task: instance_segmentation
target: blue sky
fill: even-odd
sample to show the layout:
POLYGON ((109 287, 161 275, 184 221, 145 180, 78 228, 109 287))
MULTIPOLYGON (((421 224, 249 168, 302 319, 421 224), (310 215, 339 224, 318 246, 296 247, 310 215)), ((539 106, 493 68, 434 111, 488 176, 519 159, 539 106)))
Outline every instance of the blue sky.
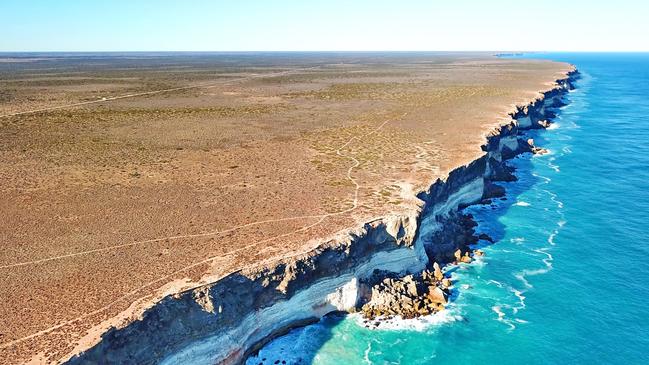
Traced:
POLYGON ((600 1, 596 0, 540 0, 530 1, 498 0, 443 0, 357 1, 328 0, 324 1, 290 0, 184 0, 0 0, 0 51, 221 51, 270 50, 489 50, 604 51, 649 51, 649 1, 641 0, 600 1))

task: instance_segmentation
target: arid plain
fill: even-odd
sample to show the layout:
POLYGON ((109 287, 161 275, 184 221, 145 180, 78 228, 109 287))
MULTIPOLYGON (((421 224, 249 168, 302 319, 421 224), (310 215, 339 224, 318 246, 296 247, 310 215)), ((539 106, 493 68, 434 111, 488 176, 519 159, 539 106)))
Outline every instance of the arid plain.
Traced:
POLYGON ((571 68, 563 63, 498 59, 487 54, 356 54, 170 54, 48 55, 0 56, 0 325, 0 363, 56 362, 94 343, 109 326, 127 323, 164 295, 195 287, 231 272, 309 250, 381 216, 411 213, 419 203, 415 195, 449 171, 478 157, 487 132, 508 121, 515 106, 527 104, 571 68))

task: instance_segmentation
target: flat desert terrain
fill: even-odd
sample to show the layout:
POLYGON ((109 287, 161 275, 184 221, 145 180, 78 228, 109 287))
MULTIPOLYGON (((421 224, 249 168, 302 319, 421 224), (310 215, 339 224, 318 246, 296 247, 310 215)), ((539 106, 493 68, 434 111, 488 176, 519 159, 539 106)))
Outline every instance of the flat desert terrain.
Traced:
POLYGON ((0 363, 56 362, 94 342, 110 326, 128 322, 161 297, 214 280, 236 270, 307 251, 383 215, 410 214, 418 203, 414 195, 451 170, 480 156, 486 132, 510 119, 507 113, 533 99, 571 68, 566 64, 539 61, 499 59, 486 54, 367 53, 259 54, 208 54, 0 55, 0 363))

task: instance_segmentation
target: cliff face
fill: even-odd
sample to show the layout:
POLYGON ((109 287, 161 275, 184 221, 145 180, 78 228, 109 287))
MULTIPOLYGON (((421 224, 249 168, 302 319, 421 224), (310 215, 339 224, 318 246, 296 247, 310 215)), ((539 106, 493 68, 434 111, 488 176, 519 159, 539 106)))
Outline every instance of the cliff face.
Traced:
POLYGON ((387 218, 367 223, 344 242, 329 242, 304 255, 285 259, 269 267, 236 272, 216 282, 194 290, 167 297, 143 314, 141 319, 121 329, 112 329, 103 336, 102 341, 87 351, 69 360, 69 364, 110 363, 126 364, 175 363, 234 364, 239 363, 270 339, 294 327, 312 322, 333 311, 354 311, 360 298, 368 295, 367 281, 378 273, 419 273, 433 262, 453 262, 456 250, 466 251, 471 232, 459 211, 463 207, 502 194, 502 189, 493 181, 513 179, 509 170, 503 162, 518 154, 532 151, 533 146, 518 134, 521 129, 545 128, 554 116, 553 108, 563 105, 562 97, 572 86, 578 72, 572 71, 536 100, 511 114, 514 121, 495 130, 489 135, 483 149, 486 153, 480 158, 451 172, 445 181, 437 180, 428 190, 417 195, 423 201, 416 216, 387 218))

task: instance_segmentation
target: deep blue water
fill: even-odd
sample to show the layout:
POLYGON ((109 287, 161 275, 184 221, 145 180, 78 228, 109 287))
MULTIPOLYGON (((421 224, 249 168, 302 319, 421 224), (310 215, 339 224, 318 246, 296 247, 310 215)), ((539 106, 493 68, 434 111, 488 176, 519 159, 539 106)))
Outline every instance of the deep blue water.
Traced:
POLYGON ((522 156, 510 162, 518 168, 519 182, 507 183, 508 199, 497 206, 469 207, 479 221, 479 229, 497 238, 496 244, 485 247, 486 257, 479 262, 454 268, 451 275, 456 281, 458 296, 448 310, 427 319, 403 322, 393 328, 370 330, 360 325, 357 316, 329 317, 317 324, 296 330, 268 345, 248 364, 257 364, 263 356, 268 360, 283 359, 290 363, 349 364, 649 364, 649 54, 560 54, 527 55, 574 63, 583 74, 577 89, 568 95, 569 105, 562 109, 551 130, 531 133, 537 143, 552 152, 542 156, 522 156))

